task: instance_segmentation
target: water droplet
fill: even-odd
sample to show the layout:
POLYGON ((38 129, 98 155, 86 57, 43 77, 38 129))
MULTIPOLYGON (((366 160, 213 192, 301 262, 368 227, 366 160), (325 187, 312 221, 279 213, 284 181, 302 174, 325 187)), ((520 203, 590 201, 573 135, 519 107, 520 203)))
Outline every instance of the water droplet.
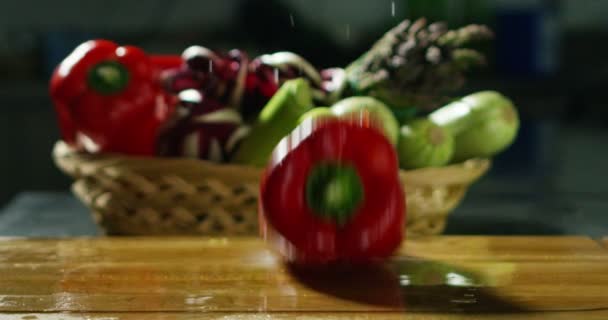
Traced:
POLYGON ((395 17, 396 13, 396 8, 395 1, 392 1, 391 6, 391 11, 392 17, 395 17))
POLYGON ((346 27, 346 39, 349 40, 350 40, 350 24, 347 24, 346 27))
POLYGON ((293 14, 290 14, 290 22, 292 27, 295 27, 295 22, 293 14))
POLYGON ((184 301, 186 305, 203 305, 207 303, 208 301, 212 299, 212 297, 210 296, 203 296, 189 295, 184 301))
POLYGON ((473 298, 471 299, 452 299, 451 302, 457 304, 473 304, 477 303, 477 299, 473 298))
POLYGON ((401 275, 399 281, 402 286, 409 286, 411 283, 411 281, 408 275, 401 275))
POLYGON ((459 286, 464 287, 473 285, 473 280, 464 275, 459 274, 454 272, 450 272, 446 274, 446 284, 450 286, 459 286))
POLYGON ((278 68, 275 68, 274 71, 274 75, 275 81, 278 85, 279 83, 279 72, 278 68))

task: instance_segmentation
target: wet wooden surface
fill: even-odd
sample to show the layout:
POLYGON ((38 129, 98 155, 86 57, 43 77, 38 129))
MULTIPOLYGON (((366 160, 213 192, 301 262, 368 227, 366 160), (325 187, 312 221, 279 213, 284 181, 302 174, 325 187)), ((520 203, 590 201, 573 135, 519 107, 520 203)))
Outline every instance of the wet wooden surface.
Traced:
POLYGON ((364 267, 339 267, 323 270, 310 270, 286 266, 260 240, 252 238, 114 238, 55 240, 7 239, 0 241, 0 317, 28 320, 45 319, 296 319, 608 319, 608 250, 592 239, 581 237, 432 237, 407 241, 393 260, 364 267))

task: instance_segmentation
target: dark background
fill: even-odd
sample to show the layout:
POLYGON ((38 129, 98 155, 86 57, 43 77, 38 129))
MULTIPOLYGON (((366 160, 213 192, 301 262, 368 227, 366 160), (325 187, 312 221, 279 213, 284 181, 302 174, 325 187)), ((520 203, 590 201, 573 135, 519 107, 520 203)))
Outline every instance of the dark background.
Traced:
MULTIPOLYGON (((496 31, 496 39, 484 47, 490 65, 472 73, 463 93, 495 88, 516 101, 522 118, 521 134, 511 149, 496 158, 492 171, 472 188, 465 202, 450 218, 448 233, 543 234, 583 233, 597 236, 608 233, 608 169, 605 165, 608 154, 608 109, 606 103, 608 92, 608 1, 562 1, 386 0, 331 0, 327 1, 279 0, 84 1, 72 0, 43 1, 23 0, 0 3, 0 190, 0 232, 11 235, 22 219, 42 228, 45 222, 31 222, 32 216, 42 218, 50 213, 87 219, 86 211, 68 193, 70 181, 54 167, 49 154, 59 134, 47 91, 47 81, 54 66, 83 40, 101 37, 139 46, 153 53, 179 53, 189 45, 198 44, 220 50, 239 47, 253 55, 280 50, 291 50, 299 53, 318 66, 343 66, 363 52, 385 31, 403 19, 425 16, 431 21, 446 20, 452 28, 469 23, 486 23, 496 31)), ((60 234, 87 233, 91 223, 85 221, 69 230, 56 227, 60 234)), ((45 231, 30 231, 34 234, 46 235, 45 231)))

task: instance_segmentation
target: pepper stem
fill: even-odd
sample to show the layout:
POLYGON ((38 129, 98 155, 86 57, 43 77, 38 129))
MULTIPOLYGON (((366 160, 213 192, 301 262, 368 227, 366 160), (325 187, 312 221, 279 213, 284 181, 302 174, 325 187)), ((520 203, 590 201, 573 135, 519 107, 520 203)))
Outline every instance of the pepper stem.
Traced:
POLYGON ((90 87, 98 93, 104 95, 112 95, 121 92, 127 85, 129 81, 129 72, 122 64, 116 61, 107 60, 109 61, 104 61, 97 64, 89 71, 87 81, 88 86, 90 87))
POLYGON ((364 192, 360 178, 355 168, 349 165, 334 163, 325 163, 317 165, 313 168, 308 178, 306 188, 306 199, 309 207, 320 217, 332 221, 341 226, 348 222, 362 201, 364 192))

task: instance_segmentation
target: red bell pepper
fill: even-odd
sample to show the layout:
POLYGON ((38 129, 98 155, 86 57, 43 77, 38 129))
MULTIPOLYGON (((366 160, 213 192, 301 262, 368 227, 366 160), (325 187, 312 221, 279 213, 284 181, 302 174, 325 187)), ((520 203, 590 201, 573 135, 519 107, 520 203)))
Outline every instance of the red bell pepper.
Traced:
POLYGON ((140 155, 154 155, 157 131, 160 125, 168 116, 172 107, 174 98, 163 91, 158 78, 159 72, 171 65, 178 64, 176 59, 157 59, 161 65, 157 66, 141 49, 131 46, 120 46, 107 40, 92 40, 79 45, 54 71, 50 84, 50 91, 59 119, 63 139, 73 146, 92 152, 111 152, 140 155))
POLYGON ((162 71, 180 68, 183 65, 184 61, 180 55, 151 55, 150 58, 151 63, 157 67, 162 71))
POLYGON ((364 122, 356 123, 344 120, 317 120, 311 119, 303 123, 277 145, 260 186, 260 218, 261 232, 264 238, 278 246, 279 252, 290 261, 300 263, 325 263, 339 261, 362 261, 389 256, 402 243, 405 209, 405 198, 398 176, 398 161, 394 149, 381 132, 364 122))

